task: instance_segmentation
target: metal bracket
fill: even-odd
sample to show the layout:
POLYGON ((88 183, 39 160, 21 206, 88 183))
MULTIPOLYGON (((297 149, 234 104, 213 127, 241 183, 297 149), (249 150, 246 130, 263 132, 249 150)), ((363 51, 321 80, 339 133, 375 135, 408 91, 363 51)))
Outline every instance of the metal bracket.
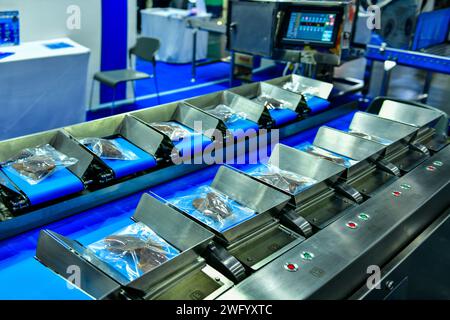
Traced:
POLYGON ((351 200, 359 204, 363 203, 364 202, 364 198, 360 192, 358 190, 344 182, 342 182, 333 186, 333 187, 338 193, 351 200))
POLYGON ((221 246, 214 243, 209 245, 205 254, 205 257, 209 265, 210 265, 226 276, 228 278, 234 282, 237 283, 243 280, 246 276, 246 272, 244 266, 233 256, 226 250, 221 246))
POLYGON ((423 154, 428 157, 431 156, 430 152, 426 146, 422 144, 415 142, 417 143, 412 143, 410 144, 410 148, 414 151, 416 151, 423 154))
POLYGON ((375 162, 375 163, 377 167, 378 168, 386 172, 395 176, 399 177, 401 176, 401 172, 399 168, 393 164, 385 160, 379 160, 375 162))
POLYGON ((312 226, 308 221, 293 210, 291 210, 286 213, 285 214, 280 216, 280 221, 287 227, 293 231, 298 233, 307 238, 313 235, 313 231, 312 226))

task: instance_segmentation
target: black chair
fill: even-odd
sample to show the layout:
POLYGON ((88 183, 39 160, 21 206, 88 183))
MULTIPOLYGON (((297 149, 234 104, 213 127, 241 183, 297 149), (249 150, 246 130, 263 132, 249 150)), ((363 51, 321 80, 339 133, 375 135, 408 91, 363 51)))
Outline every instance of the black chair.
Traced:
POLYGON ((153 77, 155 82, 155 88, 159 105, 160 100, 156 76, 156 62, 155 55, 160 47, 160 42, 158 39, 145 37, 140 37, 137 41, 136 45, 130 49, 129 54, 130 68, 132 65, 132 57, 133 55, 141 59, 152 63, 153 67, 153 75, 137 71, 133 69, 112 70, 112 71, 99 72, 94 75, 94 80, 92 84, 89 108, 91 111, 92 104, 95 81, 97 81, 112 88, 113 88, 113 93, 112 110, 114 110, 115 104, 117 84, 131 82, 132 80, 133 84, 134 102, 136 102, 136 98, 135 81, 139 80, 148 79, 153 77))

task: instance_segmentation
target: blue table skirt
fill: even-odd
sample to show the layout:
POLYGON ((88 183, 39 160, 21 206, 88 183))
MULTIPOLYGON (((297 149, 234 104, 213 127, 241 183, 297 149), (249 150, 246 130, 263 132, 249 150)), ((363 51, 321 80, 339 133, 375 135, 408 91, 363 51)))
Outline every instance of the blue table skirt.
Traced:
POLYGON ((102 159, 114 172, 116 178, 119 179, 124 177, 138 172, 143 171, 156 167, 157 163, 155 158, 151 155, 123 138, 120 137, 110 140, 115 142, 122 148, 132 152, 139 158, 135 160, 120 160, 102 159))
POLYGON ((50 201, 69 195, 82 191, 84 186, 81 180, 67 169, 65 168, 57 168, 56 171, 45 179, 38 183, 33 185, 27 182, 16 170, 11 167, 5 167, 1 169, 8 177, 27 197, 32 205, 37 205, 45 202, 50 201))

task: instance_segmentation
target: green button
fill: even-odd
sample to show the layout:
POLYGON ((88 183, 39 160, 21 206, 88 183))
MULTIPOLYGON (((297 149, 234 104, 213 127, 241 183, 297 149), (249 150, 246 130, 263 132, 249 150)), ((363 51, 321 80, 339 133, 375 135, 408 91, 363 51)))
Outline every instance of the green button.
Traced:
POLYGON ((441 161, 435 161, 432 163, 436 166, 442 167, 443 166, 443 162, 441 161))
POLYGON ((313 259, 314 258, 314 254, 313 254, 309 252, 303 252, 301 255, 302 259, 306 260, 310 260, 309 261, 313 259))
POLYGON ((400 187, 405 190, 410 190, 412 188, 411 185, 407 184, 402 184, 400 187))
POLYGON ((366 221, 370 219, 370 216, 369 215, 365 213, 362 213, 358 215, 358 218, 361 220, 366 221))

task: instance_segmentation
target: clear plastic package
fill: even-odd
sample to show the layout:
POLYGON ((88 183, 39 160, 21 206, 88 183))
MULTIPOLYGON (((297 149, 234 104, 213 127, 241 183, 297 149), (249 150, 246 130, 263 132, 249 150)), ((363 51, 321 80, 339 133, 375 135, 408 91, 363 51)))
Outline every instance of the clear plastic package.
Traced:
POLYGON ((293 92, 305 95, 314 96, 319 96, 320 94, 320 89, 317 87, 313 87, 305 85, 298 81, 292 81, 288 82, 283 85, 283 89, 293 92))
POLYGON ((244 120, 248 117, 245 113, 241 112, 237 112, 228 106, 223 104, 218 104, 215 108, 208 110, 208 114, 209 113, 215 116, 225 122, 226 124, 230 124, 235 122, 239 120, 244 120))
POLYGON ((21 175, 21 177, 30 184, 37 184, 51 175, 59 168, 63 168, 71 166, 77 163, 78 159, 70 157, 58 151, 50 145, 46 144, 38 147, 24 149, 18 154, 3 164, 4 167, 8 166, 12 168, 21 175))
POLYGON ((81 143, 86 146, 95 154, 99 157, 104 159, 115 160, 123 160, 130 161, 138 159, 137 155, 132 152, 121 147, 116 141, 108 139, 98 138, 85 138, 80 140, 80 144, 81 143))
MULTIPOLYGON (((151 229, 142 223, 135 223, 125 228, 118 232, 86 247, 99 258, 117 270, 132 282, 134 280, 180 254, 180 251, 173 247, 160 237, 151 229)), ((89 260, 89 254, 85 257, 89 260)))
POLYGON ((349 133, 356 136, 369 140, 373 141, 386 146, 392 144, 392 141, 375 136, 352 130, 349 130, 349 133))
POLYGON ((256 212, 248 208, 241 205, 213 188, 209 186, 201 186, 192 194, 181 196, 177 196, 167 201, 174 206, 186 212, 205 224, 217 231, 222 232, 233 227, 254 216, 256 212))
POLYGON ((273 98, 273 97, 263 94, 254 99, 254 101, 265 106, 268 110, 283 109, 292 108, 292 104, 289 102, 282 100, 273 98))
POLYGON ((306 143, 297 147, 297 149, 327 160, 346 167, 348 168, 358 163, 358 161, 343 156, 312 145, 308 143, 306 143))
POLYGON ((297 174, 293 172, 283 170, 273 165, 262 165, 257 168, 249 172, 249 174, 271 185, 272 185, 292 194, 297 194, 307 189, 318 182, 317 180, 297 174))
POLYGON ((167 136, 173 141, 178 141, 184 138, 194 135, 194 133, 190 131, 181 125, 173 121, 168 121, 170 122, 158 122, 150 123, 150 126, 158 130, 167 136))

